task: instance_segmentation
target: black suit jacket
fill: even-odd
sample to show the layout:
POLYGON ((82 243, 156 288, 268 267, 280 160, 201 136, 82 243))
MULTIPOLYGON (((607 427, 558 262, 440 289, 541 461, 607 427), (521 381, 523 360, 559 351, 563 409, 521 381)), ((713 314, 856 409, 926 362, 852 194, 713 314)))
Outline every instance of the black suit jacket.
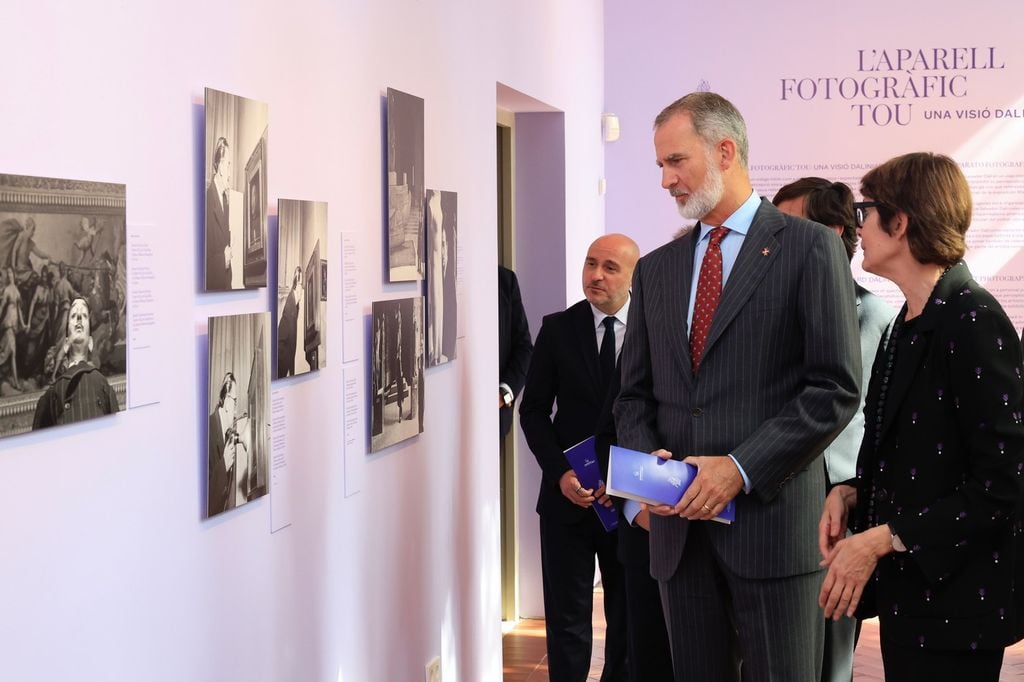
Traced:
POLYGON ((536 511, 543 516, 569 523, 579 521, 595 511, 574 505, 562 495, 558 483, 561 476, 570 468, 563 454, 564 450, 595 434, 606 395, 600 368, 593 312, 589 303, 585 299, 564 311, 545 316, 537 337, 520 407, 520 422, 530 447, 542 469, 543 475, 536 511), (552 417, 552 409, 557 401, 557 410, 552 417))
MULTIPOLYGON (((625 502, 623 498, 611 497, 618 513, 617 542, 617 556, 621 564, 640 567, 649 567, 649 533, 641 527, 633 527, 623 512, 625 502)), ((596 439, 595 446, 602 469, 603 480, 607 481, 608 455, 610 446, 617 444, 613 411, 614 404, 621 386, 620 368, 617 364, 615 375, 612 378, 596 429, 596 439)))
MULTIPOLYGON (((861 369, 854 288, 847 257, 838 236, 821 225, 780 213, 770 202, 762 200, 720 298, 698 375, 692 373, 688 340, 687 309, 693 276, 695 247, 699 228, 641 258, 634 272, 630 312, 621 359, 622 387, 615 408, 617 437, 624 447, 649 452, 665 447, 677 458, 693 455, 733 455, 751 480, 751 492, 737 495, 735 524, 705 524, 712 547, 732 572, 746 578, 772 578, 815 572, 821 560, 816 540, 825 489, 824 468, 818 456, 850 419, 858 404, 861 369)), ((664 581, 676 572, 685 545, 689 521, 680 518, 651 517, 651 573, 664 581)))
POLYGON ((222 204, 222 198, 218 194, 215 182, 211 179, 206 194, 206 210, 205 233, 206 246, 205 263, 205 290, 210 291, 230 290, 231 286, 232 271, 231 266, 225 267, 224 249, 230 244, 230 236, 228 212, 228 207, 222 204))
POLYGON ((278 378, 285 377, 290 369, 290 374, 294 375, 295 359, 295 353, 297 345, 297 325, 299 310, 294 287, 290 292, 281 313, 278 328, 278 378))
MULTIPOLYGON (((499 265, 498 270, 499 296, 499 382, 507 384, 511 389, 513 396, 518 396, 523 388, 533 348, 528 323, 522 301, 519 287, 515 273, 499 265)), ((500 408, 500 432, 502 436, 508 433, 512 422, 514 405, 500 408)))
POLYGON ((1021 505, 1024 498, 1024 368, 1015 330, 996 300, 973 280, 965 264, 954 266, 937 284, 922 313, 890 340, 896 345, 879 435, 874 428, 888 354, 881 348, 873 367, 865 411, 867 427, 858 460, 856 530, 863 530, 888 521, 910 551, 882 557, 862 599, 859 617, 879 615, 890 638, 903 646, 947 649, 1000 648, 1020 638, 1024 584, 1021 505))
POLYGON ((208 429, 208 507, 207 516, 211 517, 233 507, 234 498, 232 494, 233 483, 225 466, 223 454, 225 447, 225 441, 222 427, 216 407, 209 416, 208 429))

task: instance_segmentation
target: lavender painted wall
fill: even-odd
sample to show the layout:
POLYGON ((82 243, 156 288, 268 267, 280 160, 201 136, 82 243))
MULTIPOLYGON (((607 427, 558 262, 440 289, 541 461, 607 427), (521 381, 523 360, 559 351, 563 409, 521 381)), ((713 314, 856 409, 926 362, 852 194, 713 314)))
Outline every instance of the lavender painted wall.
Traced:
MULTIPOLYGON (((602 5, 594 0, 522 0, 512 12, 495 2, 366 0, 136 4, 100 0, 84 5, 43 1, 5 6, 8 25, 41 28, 8 35, 8 51, 19 56, 4 78, 11 105, 0 108, 0 126, 5 132, 0 172, 127 183, 128 225, 146 225, 168 275, 160 282, 167 372, 160 403, 103 420, 0 442, 0 604, 0 680, 370 680, 421 680, 427 659, 440 654, 445 680, 496 680, 501 676, 498 539, 497 366, 495 255, 495 82, 511 83, 565 111, 565 150, 580 163, 565 170, 567 232, 603 231, 603 207, 590 179, 603 162, 601 143, 581 121, 598 122, 602 98, 602 5), (426 183, 458 192, 464 328, 456 363, 426 372, 425 433, 366 461, 356 477, 343 464, 341 356, 316 376, 286 383, 293 526, 269 535, 270 499, 207 521, 201 519, 206 317, 268 309, 266 291, 210 296, 195 293, 197 244, 202 224, 202 91, 207 85, 269 103, 268 199, 298 197, 329 202, 327 259, 340 264, 342 230, 353 233, 360 251, 356 297, 365 316, 371 300, 415 295, 419 284, 382 284, 381 95, 390 86, 425 98, 426 183), (360 479, 360 493, 345 498, 348 477, 360 479)), ((341 305, 330 308, 328 339, 341 340, 341 305)), ((364 381, 367 350, 345 369, 364 381)), ((341 292, 340 268, 332 268, 329 291, 341 292)))
POLYGON ((539 330, 542 316, 564 309, 567 301, 565 290, 558 286, 566 277, 566 217, 565 186, 566 166, 564 154, 565 144, 565 128, 564 113, 520 113, 516 115, 516 201, 515 212, 516 268, 531 330, 539 330))
MULTIPOLYGON (((947 153, 960 162, 974 191, 975 209, 966 259, 981 282, 996 294, 1018 327, 1024 324, 1024 296, 1016 282, 1024 270, 1024 215, 1018 193, 999 188, 1019 185, 1022 173, 1015 165, 1024 155, 1020 116, 1024 117, 1024 47, 1018 36, 1024 9, 1001 0, 978 0, 967 14, 954 4, 865 0, 852 12, 829 13, 813 0, 759 4, 730 0, 716 4, 655 0, 642 3, 605 2, 605 109, 620 115, 622 139, 606 146, 606 228, 632 234, 645 252, 666 241, 683 222, 661 184, 655 163, 651 127, 657 112, 681 95, 705 86, 733 100, 748 122, 752 179, 757 192, 770 196, 782 184, 803 175, 819 175, 845 181, 856 189, 864 172, 888 158, 911 151, 926 150, 947 153), (863 91, 851 97, 840 93, 838 82, 846 78, 845 93, 856 83, 863 91), (821 82, 812 97, 813 80, 833 78, 831 96, 821 82), (887 78, 904 98, 884 94, 887 78), (900 121, 883 123, 900 104, 900 121), (947 82, 954 79, 958 87, 951 93, 947 82), (945 94, 938 79, 947 80, 945 94), (927 96, 912 96, 928 88, 927 96)), ((865 286, 893 300, 901 299, 895 286, 859 271, 859 257, 854 260, 854 273, 865 286)))
MULTIPOLYGON (((516 190, 515 221, 516 269, 532 336, 536 338, 544 315, 564 309, 567 301, 563 284, 566 280, 565 117, 561 112, 516 113, 515 122, 515 176, 516 190)), ((525 617, 544 617, 538 522, 535 506, 541 479, 541 471, 520 430, 517 436, 518 476, 519 598, 520 614, 525 617)))

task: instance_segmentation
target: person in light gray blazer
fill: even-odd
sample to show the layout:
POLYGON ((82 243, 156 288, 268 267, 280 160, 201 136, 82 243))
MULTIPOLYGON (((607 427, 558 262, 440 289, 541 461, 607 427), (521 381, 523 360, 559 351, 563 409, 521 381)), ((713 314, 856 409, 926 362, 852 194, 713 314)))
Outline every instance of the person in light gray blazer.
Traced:
POLYGON ((696 464, 699 473, 676 506, 651 506, 651 574, 659 581, 677 681, 725 681, 742 679, 818 682, 824 627, 816 602, 822 579, 816 537, 826 482, 819 456, 851 418, 858 404, 861 367, 853 282, 840 238, 820 224, 785 215, 753 192, 747 169, 748 147, 745 124, 735 106, 717 94, 702 92, 685 96, 662 111, 655 121, 655 149, 663 186, 673 195, 684 218, 700 220, 694 230, 641 258, 634 273, 632 303, 621 362, 621 390, 614 409, 620 445, 696 464), (737 520, 731 525, 707 522, 735 498, 737 520), (717 306, 707 301, 716 281, 721 284, 717 306), (695 333, 711 318, 706 334, 695 333))
MULTIPOLYGON (((864 388, 868 385, 872 363, 881 340, 886 337, 896 312, 888 303, 855 282, 857 312, 862 364, 862 393, 859 407, 851 421, 824 453, 825 474, 828 488, 855 476, 856 461, 864 431, 864 388)), ((771 201, 783 213, 808 219, 829 227, 842 239, 848 258, 852 261, 858 242, 853 192, 846 184, 817 177, 803 177, 780 188, 771 201)), ((855 618, 844 617, 839 619, 825 619, 825 635, 821 682, 852 682, 854 651, 861 623, 855 618)))

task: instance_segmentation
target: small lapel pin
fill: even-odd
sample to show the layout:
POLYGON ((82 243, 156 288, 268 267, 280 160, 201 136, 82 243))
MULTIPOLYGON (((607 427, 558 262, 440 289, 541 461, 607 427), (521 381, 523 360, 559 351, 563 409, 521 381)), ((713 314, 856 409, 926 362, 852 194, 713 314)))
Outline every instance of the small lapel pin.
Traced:
POLYGON ((767 248, 762 249, 761 254, 766 257, 770 254, 770 249, 766 247, 767 248))

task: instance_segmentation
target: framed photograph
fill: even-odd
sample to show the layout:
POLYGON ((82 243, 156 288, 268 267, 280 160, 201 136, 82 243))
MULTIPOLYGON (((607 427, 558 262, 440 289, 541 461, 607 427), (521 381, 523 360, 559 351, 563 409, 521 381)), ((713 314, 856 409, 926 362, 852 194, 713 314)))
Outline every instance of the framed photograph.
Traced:
POLYGON ((275 379, 314 371, 326 366, 326 336, 327 302, 323 255, 327 241, 327 203, 282 199, 278 203, 279 224, 278 241, 277 334, 275 344, 275 379))
POLYGON ((269 312, 209 318, 209 411, 207 469, 207 516, 212 517, 266 495, 268 491, 268 472, 267 465, 270 429, 269 392, 269 312))
POLYGON ((424 197, 424 99, 388 87, 387 103, 388 250, 389 282, 422 280, 424 273, 423 205, 424 197))
POLYGON ((371 417, 370 452, 374 453, 422 433, 424 402, 423 368, 424 364, 422 297, 372 302, 373 339, 371 381, 372 413, 371 417))
POLYGON ((427 278, 427 325, 427 366, 435 366, 449 362, 456 357, 457 316, 456 272, 457 266, 457 196, 455 192, 427 190, 426 196, 427 278))
POLYGON ((120 184, 0 174, 0 331, 0 437, 101 417, 124 409, 126 394, 126 345, 127 295, 125 186, 120 184))
POLYGON ((205 119, 206 125, 205 156, 205 291, 223 291, 267 286, 266 240, 267 236, 267 156, 268 106, 264 103, 208 88, 205 92, 205 119))

